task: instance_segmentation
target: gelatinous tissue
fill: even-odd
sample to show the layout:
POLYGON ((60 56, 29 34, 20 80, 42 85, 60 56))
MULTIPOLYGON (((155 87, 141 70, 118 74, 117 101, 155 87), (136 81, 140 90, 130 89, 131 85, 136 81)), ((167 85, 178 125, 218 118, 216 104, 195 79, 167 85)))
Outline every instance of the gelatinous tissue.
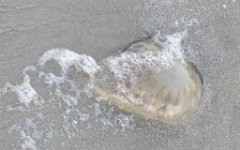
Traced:
POLYGON ((184 33, 177 33, 163 37, 158 34, 149 39, 132 43, 129 47, 126 48, 124 52, 119 55, 110 57, 104 60, 99 63, 100 69, 95 75, 94 82, 94 94, 126 111, 135 113, 151 119, 167 122, 175 122, 183 119, 193 112, 198 106, 201 95, 202 82, 197 68, 191 63, 185 60, 181 46, 181 39, 184 33))

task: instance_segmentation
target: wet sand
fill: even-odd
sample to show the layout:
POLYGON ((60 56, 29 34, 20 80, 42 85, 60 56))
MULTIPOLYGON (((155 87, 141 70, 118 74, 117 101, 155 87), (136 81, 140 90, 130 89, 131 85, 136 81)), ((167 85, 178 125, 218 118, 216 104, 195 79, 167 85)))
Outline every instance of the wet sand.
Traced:
MULTIPOLYGON (((240 61, 239 29, 240 20, 239 1, 225 1, 213 0, 208 2, 184 0, 179 1, 169 0, 156 1, 152 0, 145 1, 141 0, 127 1, 108 0, 68 1, 61 0, 43 1, 32 1, 0 0, 0 87, 4 87, 6 83, 18 84, 22 82, 23 78, 22 72, 25 67, 36 62, 43 53, 52 48, 65 48, 70 49, 80 54, 86 54, 99 61, 117 53, 133 41, 142 39, 150 36, 158 31, 164 35, 187 30, 187 35, 182 45, 186 50, 186 55, 198 68, 202 75, 204 85, 202 103, 196 116, 181 125, 170 125, 159 122, 142 120, 140 116, 135 122, 133 129, 116 133, 111 127, 103 130, 95 122, 87 121, 87 125, 97 127, 86 129, 84 125, 77 134, 85 133, 81 136, 77 136, 63 142, 64 138, 56 137, 49 140, 45 146, 43 141, 39 140, 34 144, 37 149, 108 149, 185 149, 217 149, 237 149, 240 145, 240 128, 239 124, 240 106, 240 85, 240 71, 239 67, 240 61)), ((24 149, 20 145, 24 140, 14 135, 8 133, 10 126, 19 123, 17 112, 9 113, 4 110, 5 103, 14 103, 17 98, 0 97, 0 104, 1 108, 0 115, 0 148, 5 149, 24 149)), ((59 110, 54 107, 43 111, 50 114, 59 113, 59 110)), ((34 131, 29 130, 29 136, 34 131)))

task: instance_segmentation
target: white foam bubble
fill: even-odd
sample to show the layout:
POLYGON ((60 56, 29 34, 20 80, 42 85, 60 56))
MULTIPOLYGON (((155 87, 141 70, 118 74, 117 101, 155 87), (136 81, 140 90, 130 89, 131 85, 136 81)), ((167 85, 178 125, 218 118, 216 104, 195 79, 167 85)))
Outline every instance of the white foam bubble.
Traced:
POLYGON ((23 83, 14 86, 10 84, 8 84, 5 86, 11 90, 9 91, 15 92, 17 94, 19 101, 27 106, 33 101, 35 101, 37 104, 38 95, 34 88, 30 85, 30 80, 29 76, 25 75, 24 78, 24 79, 23 83))
POLYGON ((24 131, 21 131, 21 136, 24 141, 21 145, 21 148, 24 150, 28 149, 37 150, 37 148, 35 144, 37 143, 33 140, 33 138, 27 135, 26 135, 24 131))
POLYGON ((38 61, 38 65, 42 66, 46 64, 46 62, 50 60, 54 60, 58 62, 61 65, 63 73, 66 73, 68 69, 71 65, 75 65, 82 69, 87 73, 92 76, 98 69, 98 66, 96 62, 92 57, 85 55, 80 55, 72 51, 65 49, 53 49, 46 52, 40 57, 38 61))
POLYGON ((40 139, 43 135, 43 133, 39 131, 38 132, 37 126, 33 121, 32 119, 26 119, 25 124, 24 124, 22 129, 21 130, 17 129, 19 130, 20 137, 23 141, 21 145, 21 146, 23 150, 28 149, 38 150, 37 149, 36 144, 36 140, 40 139))

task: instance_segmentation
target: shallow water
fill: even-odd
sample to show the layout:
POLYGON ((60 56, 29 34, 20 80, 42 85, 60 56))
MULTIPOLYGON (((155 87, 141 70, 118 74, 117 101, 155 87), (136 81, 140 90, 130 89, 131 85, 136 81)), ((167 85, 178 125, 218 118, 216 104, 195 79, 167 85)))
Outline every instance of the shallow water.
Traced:
MULTIPOLYGON (((141 97, 137 99, 128 98, 130 103, 126 106, 126 99, 120 97, 125 94, 130 95, 134 89, 125 86, 127 82, 131 84, 132 78, 144 70, 151 69, 161 76, 161 72, 167 71, 173 67, 177 61, 184 63, 184 55, 181 46, 181 42, 182 38, 185 33, 175 33, 175 34, 160 37, 159 33, 151 39, 166 39, 162 44, 163 50, 152 51, 151 46, 149 51, 137 52, 124 52, 116 56, 112 56, 97 63, 92 57, 82 54, 78 54, 70 50, 64 49, 54 49, 47 51, 37 60, 35 64, 25 67, 23 71, 23 81, 19 84, 14 85, 7 82, 5 86, 1 89, 1 112, 2 116, 8 115, 10 117, 1 119, 2 124, 5 129, 1 136, 6 135, 13 140, 8 143, 10 145, 15 143, 17 147, 24 149, 36 149, 40 147, 44 149, 51 147, 55 149, 56 144, 66 148, 72 145, 71 141, 74 139, 80 139, 86 136, 93 136, 91 130, 98 130, 101 134, 109 132, 117 135, 122 134, 126 134, 132 130, 136 130, 138 125, 137 120, 141 118, 146 125, 152 121, 147 119, 159 112, 158 111, 148 112, 148 110, 155 107, 154 104, 150 104, 143 102, 151 99, 148 97, 141 97), (119 99, 114 102, 112 94, 119 99), (140 112, 135 110, 142 105, 140 112), (137 114, 142 114, 146 111, 145 115, 141 116, 137 114), (97 88, 100 92, 94 93, 97 88)), ((175 109, 177 114, 182 114, 178 107, 184 107, 184 113, 187 105, 182 106, 177 107, 169 106, 174 108, 171 113, 174 113, 175 109)), ((75 143, 75 147, 81 147, 82 143, 75 143)), ((170 78, 163 82, 172 82, 170 78)), ((166 78, 167 74, 164 75, 160 78, 166 78)), ((164 121, 169 120, 165 118, 159 121, 164 121)), ((143 91, 144 96, 148 91, 143 91)), ((136 48, 141 51, 141 47, 136 48)), ((145 76, 143 73, 139 75, 145 76)))

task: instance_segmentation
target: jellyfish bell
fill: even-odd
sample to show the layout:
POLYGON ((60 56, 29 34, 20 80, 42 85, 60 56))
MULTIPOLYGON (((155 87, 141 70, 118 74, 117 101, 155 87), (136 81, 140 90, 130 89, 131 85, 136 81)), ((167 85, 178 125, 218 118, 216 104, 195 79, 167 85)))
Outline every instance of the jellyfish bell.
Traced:
POLYGON ((188 116, 197 108, 201 95, 202 82, 198 71, 194 65, 183 58, 180 45, 174 43, 173 39, 166 39, 161 41, 157 41, 153 38, 135 42, 125 49, 123 53, 118 56, 108 58, 100 63, 105 70, 96 75, 96 85, 94 89, 95 95, 99 96, 103 99, 120 108, 126 111, 135 113, 143 116, 146 118, 168 122, 176 122, 182 120, 188 116), (106 69, 107 71, 110 76, 106 76, 106 69))
POLYGON ((141 109, 135 111, 138 113, 143 115, 148 118, 156 119, 170 122, 179 119, 184 118, 187 113, 196 108, 202 92, 198 90, 201 89, 201 83, 198 76, 192 68, 190 64, 185 64, 177 63, 168 70, 165 70, 161 72, 157 73, 152 72, 142 73, 142 76, 135 77, 131 81, 132 86, 128 93, 126 97, 130 102, 130 105, 137 104, 141 109))

